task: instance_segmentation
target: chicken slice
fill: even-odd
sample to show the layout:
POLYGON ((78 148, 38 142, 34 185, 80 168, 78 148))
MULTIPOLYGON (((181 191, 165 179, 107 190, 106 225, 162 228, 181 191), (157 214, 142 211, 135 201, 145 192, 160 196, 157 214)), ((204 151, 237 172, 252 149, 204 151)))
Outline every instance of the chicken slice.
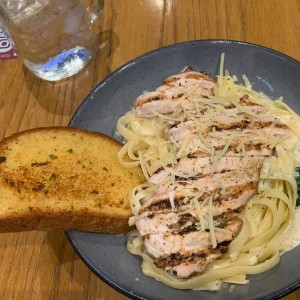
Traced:
MULTIPOLYGON (((153 202, 152 205, 148 205, 143 207, 140 213, 136 218, 136 226, 141 236, 156 233, 162 233, 170 231, 173 231, 176 226, 179 227, 175 230, 182 232, 186 231, 187 224, 190 225, 194 223, 198 218, 197 210, 194 203, 187 198, 176 198, 174 205, 175 209, 172 209, 169 199, 162 199, 159 201, 153 202)), ((256 192, 257 184, 250 184, 244 186, 234 187, 230 190, 221 190, 223 194, 217 193, 213 193, 214 199, 212 206, 212 213, 214 217, 222 215, 231 211, 236 211, 244 207, 247 202, 256 192)), ((204 216, 208 214, 209 210, 208 204, 206 203, 200 207, 204 216)), ((198 198, 199 205, 212 194, 207 194, 198 198)))
POLYGON ((242 227, 242 221, 236 217, 228 218, 225 215, 220 218, 221 222, 218 227, 225 230, 219 232, 217 227, 215 233, 218 247, 212 248, 211 236, 208 231, 200 231, 195 229, 186 233, 171 232, 152 234, 144 237, 144 243, 148 252, 155 257, 154 261, 157 267, 164 269, 168 272, 180 278, 188 278, 203 272, 211 262, 218 258, 227 251, 228 244, 238 235, 242 227))
POLYGON ((221 158, 216 162, 212 162, 211 157, 203 157, 200 155, 195 154, 194 156, 186 156, 179 159, 177 164, 173 167, 169 166, 165 169, 161 169, 154 173, 150 178, 150 182, 154 184, 158 184, 161 182, 170 174, 168 170, 175 172, 177 176, 187 177, 192 177, 196 176, 201 177, 209 175, 215 173, 221 173, 229 171, 233 171, 238 169, 242 170, 255 167, 261 168, 264 158, 259 156, 255 157, 231 157, 225 156, 221 158))
POLYGON ((221 245, 215 248, 209 247, 202 251, 198 252, 185 256, 178 254, 172 254, 168 256, 155 260, 156 266, 163 269, 169 273, 183 279, 187 279, 193 276, 203 273, 211 263, 217 259, 223 254, 227 252, 228 246, 221 245))
POLYGON ((183 95, 184 95, 188 87, 193 87, 193 93, 201 97, 208 97, 213 95, 213 90, 217 83, 210 77, 205 74, 193 71, 190 69, 186 69, 186 70, 178 74, 169 77, 154 91, 147 92, 137 98, 133 105, 136 111, 137 115, 149 118, 154 117, 159 113, 164 114, 174 112, 181 111, 182 107, 175 101, 178 99, 183 95))

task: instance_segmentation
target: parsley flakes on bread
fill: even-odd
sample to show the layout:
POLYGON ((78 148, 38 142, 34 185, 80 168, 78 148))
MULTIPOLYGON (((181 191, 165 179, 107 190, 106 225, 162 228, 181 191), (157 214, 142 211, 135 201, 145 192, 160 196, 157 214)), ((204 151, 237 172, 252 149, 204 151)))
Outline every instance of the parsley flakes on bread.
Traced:
POLYGON ((131 169, 126 169, 120 165, 117 154, 123 145, 117 141, 100 133, 65 127, 47 127, 28 130, 14 134, 0 142, 0 232, 64 229, 112 233, 122 233, 130 230, 128 223, 131 212, 128 200, 128 194, 133 187, 143 182, 144 178, 139 168, 131 169))

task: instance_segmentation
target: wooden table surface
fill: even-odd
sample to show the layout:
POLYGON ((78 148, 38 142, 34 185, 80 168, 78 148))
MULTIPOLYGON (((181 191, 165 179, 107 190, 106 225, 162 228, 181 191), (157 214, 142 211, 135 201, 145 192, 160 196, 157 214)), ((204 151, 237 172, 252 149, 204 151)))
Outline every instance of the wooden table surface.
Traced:
MULTIPOLYGON (((94 86, 115 69, 135 57, 156 48, 174 43, 198 39, 231 39, 254 43, 269 47, 282 52, 300 61, 300 0, 132 0, 105 0, 105 6, 101 19, 94 24, 99 35, 99 50, 97 56, 81 73, 60 83, 45 82, 35 77, 24 68, 20 59, 0 61, 0 138, 25 129, 43 126, 66 125, 76 109, 94 86)), ((75 253, 62 230, 52 232, 32 232, 0 234, 0 299, 90 299, 123 300, 128 298, 118 293, 104 283, 91 272, 75 253)), ((300 299, 300 289, 282 299, 289 300, 300 299)))

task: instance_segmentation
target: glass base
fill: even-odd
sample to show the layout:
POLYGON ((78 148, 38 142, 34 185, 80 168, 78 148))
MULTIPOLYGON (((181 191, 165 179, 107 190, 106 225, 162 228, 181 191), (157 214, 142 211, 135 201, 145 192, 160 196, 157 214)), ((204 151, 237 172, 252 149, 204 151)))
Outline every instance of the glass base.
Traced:
POLYGON ((49 59, 46 63, 36 64, 24 59, 24 63, 26 67, 30 70, 38 77, 45 80, 52 81, 58 81, 65 78, 69 77, 77 73, 84 68, 87 64, 92 58, 92 51, 82 47, 76 47, 61 53, 54 57, 49 59))

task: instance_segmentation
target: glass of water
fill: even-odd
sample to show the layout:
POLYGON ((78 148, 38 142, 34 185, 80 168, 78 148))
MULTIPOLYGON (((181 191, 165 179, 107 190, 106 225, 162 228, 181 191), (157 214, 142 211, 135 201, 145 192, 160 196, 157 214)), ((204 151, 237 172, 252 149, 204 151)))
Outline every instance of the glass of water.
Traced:
POLYGON ((90 1, 88 6, 87 1, 77 0, 0 0, 0 16, 8 29, 17 47, 19 54, 27 68, 40 78, 51 81, 58 81, 73 75, 77 73, 86 66, 89 61, 93 58, 97 50, 98 46, 97 38, 92 26, 92 22, 100 15, 104 0, 90 1))

